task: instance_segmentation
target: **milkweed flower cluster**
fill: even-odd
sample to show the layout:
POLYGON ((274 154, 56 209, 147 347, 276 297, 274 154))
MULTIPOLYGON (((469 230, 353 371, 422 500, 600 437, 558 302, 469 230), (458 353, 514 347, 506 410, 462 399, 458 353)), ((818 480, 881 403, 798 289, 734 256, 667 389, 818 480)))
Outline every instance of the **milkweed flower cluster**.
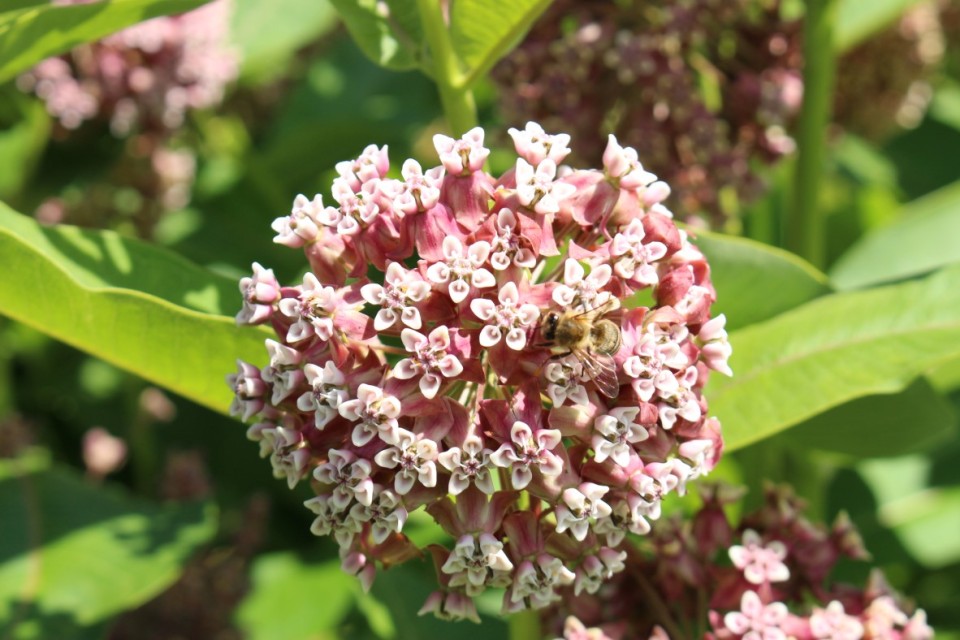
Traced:
MULTIPOLYGON (((237 76, 238 56, 228 45, 229 18, 232 8, 230 0, 217 0, 195 10, 178 16, 156 18, 130 27, 94 43, 77 47, 67 54, 47 59, 19 78, 18 83, 23 90, 33 92, 45 102, 49 113, 66 129, 76 129, 85 121, 100 117, 108 120, 115 135, 124 136, 135 130, 172 130, 180 127, 188 110, 214 106, 222 100, 225 86, 237 76)), ((90 0, 60 0, 54 4, 67 5, 87 4, 90 0)))
POLYGON ((547 618, 565 639, 618 640, 629 638, 674 639, 689 637, 717 640, 927 640, 934 637, 923 610, 909 611, 876 570, 864 587, 832 582, 828 579, 837 562, 843 558, 861 561, 868 558, 857 531, 842 513, 829 529, 808 521, 802 513, 804 506, 787 488, 768 488, 764 505, 733 527, 724 514, 723 505, 737 500, 740 492, 724 487, 710 486, 703 488, 704 506, 689 520, 674 519, 661 523, 646 541, 646 549, 631 551, 627 570, 617 576, 596 595, 575 597, 567 591, 562 605, 549 611, 547 618), (702 620, 710 626, 699 635, 680 634, 681 621, 702 620))
POLYGON ((339 542, 343 567, 369 588, 376 571, 423 553, 402 532, 411 512, 422 508, 454 539, 452 546, 430 545, 440 587, 422 608, 443 617, 478 619, 472 599, 489 588, 504 588, 503 610, 540 609, 558 601, 564 587, 591 593, 624 567, 626 534, 647 534, 664 498, 713 468, 723 449, 719 422, 709 416, 702 390, 711 369, 730 375, 725 318, 709 313, 715 295, 707 262, 662 204, 670 189, 640 164, 636 152, 609 138, 601 170, 579 170, 563 165, 570 139, 529 122, 523 130, 510 129, 519 158, 500 178, 485 172, 484 130, 475 128, 457 140, 439 134, 433 139, 441 164, 425 169, 412 158, 391 178, 387 149, 369 145, 357 159, 339 163, 330 201, 298 195, 289 214, 273 220, 274 242, 303 250, 311 268, 296 286, 281 286, 272 270, 257 264, 240 285, 244 304, 236 319, 241 324, 270 324, 277 336, 266 341, 269 362, 263 367, 241 361, 228 382, 236 392, 233 414, 253 423, 247 434, 291 488, 308 481, 316 496, 304 503, 315 515, 311 531, 339 542), (623 304, 647 290, 650 306, 623 304))

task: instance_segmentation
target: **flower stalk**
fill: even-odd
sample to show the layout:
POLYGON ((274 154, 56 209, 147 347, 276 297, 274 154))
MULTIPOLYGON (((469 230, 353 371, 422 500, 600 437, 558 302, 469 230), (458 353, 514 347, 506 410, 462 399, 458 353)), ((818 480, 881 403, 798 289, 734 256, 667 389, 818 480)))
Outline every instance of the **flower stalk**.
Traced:
POLYGON ((450 40, 449 29, 439 0, 416 0, 423 30, 433 59, 433 78, 437 85, 446 119, 453 135, 458 136, 473 128, 477 125, 476 105, 470 84, 465 83, 459 60, 450 40))
POLYGON ((827 129, 830 119, 835 69, 834 35, 833 29, 836 0, 810 0, 807 4, 804 32, 804 51, 805 67, 803 72, 804 92, 799 124, 798 151, 792 205, 786 210, 784 246, 819 267, 823 267, 825 258, 825 231, 820 199, 826 157, 827 129))

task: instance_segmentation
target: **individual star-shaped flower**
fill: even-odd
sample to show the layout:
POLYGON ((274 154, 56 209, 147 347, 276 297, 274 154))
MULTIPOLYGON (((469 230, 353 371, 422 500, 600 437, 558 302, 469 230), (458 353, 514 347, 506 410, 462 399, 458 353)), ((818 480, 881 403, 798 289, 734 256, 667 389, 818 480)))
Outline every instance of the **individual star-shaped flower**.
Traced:
POLYGON ((743 534, 742 545, 731 546, 728 552, 731 560, 736 567, 742 571, 747 581, 753 584, 760 585, 766 583, 787 581, 790 576, 789 569, 783 561, 787 558, 787 548, 782 542, 775 540, 763 545, 762 540, 757 532, 748 528, 743 534))

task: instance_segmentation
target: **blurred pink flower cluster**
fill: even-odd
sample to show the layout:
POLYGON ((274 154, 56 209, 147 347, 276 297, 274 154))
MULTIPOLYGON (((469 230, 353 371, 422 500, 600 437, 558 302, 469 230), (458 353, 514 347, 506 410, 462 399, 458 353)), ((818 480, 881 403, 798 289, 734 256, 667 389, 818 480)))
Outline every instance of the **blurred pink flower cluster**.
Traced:
MULTIPOLYGON (((217 105, 222 99, 225 86, 236 77, 238 70, 238 55, 227 45, 231 0, 218 0, 180 16, 156 18, 130 27, 92 44, 79 46, 63 56, 46 59, 18 79, 18 84, 24 91, 32 91, 45 101, 48 110, 66 129, 75 129, 85 121, 100 117, 108 120, 115 135, 122 136, 134 131, 165 131, 180 128, 187 110, 217 105)), ((87 4, 90 0, 58 0, 61 5, 87 4)))
POLYGON ((706 261, 662 204, 670 189, 641 165, 635 152, 610 137, 601 170, 576 170, 561 164, 568 152, 569 135, 550 135, 533 122, 511 132, 518 156, 513 168, 496 178, 485 171, 484 130, 475 128, 459 139, 434 136, 440 165, 425 170, 415 160, 405 160, 398 179, 389 177, 387 149, 369 145, 356 160, 338 163, 332 204, 298 195, 289 214, 274 220, 275 242, 303 249, 311 267, 298 287, 281 287, 272 272, 255 263, 253 275, 240 281, 244 304, 236 320, 242 324, 270 323, 278 338, 266 342, 271 361, 263 368, 242 361, 228 381, 236 392, 233 414, 256 423, 247 432, 290 488, 308 479, 317 495, 305 503, 316 515, 311 531, 339 541, 344 568, 370 587, 378 563, 385 568, 422 552, 402 533, 410 513, 422 507, 455 540, 452 548, 430 545, 441 587, 423 607, 443 617, 477 619, 472 599, 489 587, 506 588, 503 610, 539 609, 557 601, 562 588, 592 592, 623 567, 625 534, 647 534, 664 497, 711 470, 722 452, 720 428, 701 393, 710 369, 730 374, 724 316, 710 317, 714 293, 706 261), (651 306, 636 306, 632 299, 647 289, 651 306))
POLYGON ((626 638, 732 640, 928 640, 934 636, 922 609, 911 614, 877 571, 863 588, 828 580, 839 559, 865 560, 869 557, 857 532, 842 513, 829 530, 808 521, 802 513, 804 505, 785 488, 768 488, 764 506, 743 518, 736 529, 729 524, 723 506, 738 500, 741 492, 723 487, 703 487, 704 506, 690 520, 672 519, 660 523, 648 540, 647 551, 631 550, 626 569, 594 596, 566 598, 546 615, 554 627, 563 627, 564 640, 621 640, 626 638), (699 620, 697 634, 686 625, 699 620))

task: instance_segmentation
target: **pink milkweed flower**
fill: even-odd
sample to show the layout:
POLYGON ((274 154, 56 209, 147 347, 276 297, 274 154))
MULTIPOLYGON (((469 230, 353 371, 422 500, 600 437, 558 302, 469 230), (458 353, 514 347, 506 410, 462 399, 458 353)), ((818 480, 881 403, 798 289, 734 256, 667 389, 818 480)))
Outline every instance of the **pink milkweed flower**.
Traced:
POLYGON ((290 215, 276 218, 271 226, 277 233, 273 242, 293 248, 301 247, 317 238, 321 226, 319 216, 323 209, 322 196, 317 194, 312 201, 300 193, 294 200, 290 215))
POLYGON ((731 560, 737 568, 743 571, 745 577, 748 582, 758 585, 773 582, 780 582, 788 580, 790 576, 789 569, 783 561, 787 556, 787 548, 782 542, 775 540, 764 545, 758 533, 750 528, 743 533, 743 545, 733 545, 728 552, 731 560))
POLYGON ((610 488, 587 482, 576 488, 569 488, 564 490, 561 497, 561 502, 557 507, 557 532, 562 533, 569 529, 576 540, 583 541, 590 529, 591 522, 611 515, 612 511, 609 505, 603 501, 603 496, 608 492, 610 488))
POLYGON ((595 453, 594 460, 601 463, 609 457, 617 464, 625 467, 629 461, 631 450, 630 445, 646 440, 649 436, 648 431, 641 425, 635 422, 641 410, 637 407, 616 407, 607 414, 597 417, 594 423, 595 432, 591 440, 595 453))
POLYGON ((391 534, 401 532, 408 516, 407 510, 403 507, 401 498, 391 490, 375 485, 373 492, 374 499, 369 506, 358 502, 350 510, 350 516, 361 522, 370 524, 371 530, 371 536, 375 543, 380 544, 386 541, 391 534))
POLYGON ((265 405, 265 397, 270 387, 262 378, 260 369, 241 360, 237 360, 238 372, 227 376, 227 383, 234 391, 235 395, 229 409, 230 415, 238 417, 244 420, 248 420, 261 412, 265 405))
POLYGON ((481 620, 472 599, 468 595, 453 591, 448 592, 442 591, 434 591, 427 599, 424 604, 418 612, 420 616, 430 613, 443 620, 468 620, 480 624, 481 620))
POLYGON ((466 248, 457 237, 449 236, 444 239, 442 244, 444 260, 436 262, 429 266, 426 273, 429 280, 438 285, 446 285, 451 300, 456 303, 463 302, 471 292, 471 287, 475 289, 489 288, 497 283, 491 272, 483 267, 490 253, 490 244, 484 241, 478 241, 466 248))
POLYGON ((374 459, 378 466, 389 469, 400 468, 395 475, 395 490, 400 496, 408 494, 418 480, 424 487, 435 487, 437 482, 437 474, 436 461, 439 450, 435 441, 418 434, 399 428, 394 434, 395 442, 389 447, 378 453, 374 459))
POLYGON ((511 127, 508 132, 514 142, 518 155, 531 165, 536 166, 548 159, 558 166, 570 152, 569 146, 570 136, 566 134, 551 135, 546 133, 540 125, 534 122, 527 122, 523 131, 511 127))
POLYGON ((258 263, 254 262, 252 266, 253 272, 252 277, 245 277, 240 280, 240 289, 243 299, 243 307, 236 317, 237 325, 250 324, 260 324, 269 319, 281 297, 280 288, 272 269, 265 269, 258 263))
POLYGON ((383 331, 392 327, 399 321, 410 329, 419 330, 422 326, 422 319, 418 305, 430 295, 431 287, 418 272, 405 270, 400 263, 393 262, 387 267, 384 285, 369 283, 361 287, 361 294, 368 303, 381 306, 374 320, 375 331, 383 331))
POLYGON ((577 576, 566 567, 560 559, 542 552, 535 559, 523 561, 517 568, 513 583, 508 590, 504 600, 504 613, 514 612, 525 607, 526 600, 531 608, 542 608, 559 600, 558 588, 572 584, 577 576))
POLYGON ((508 587, 512 581, 510 574, 514 566, 504 551, 504 546, 502 542, 489 533, 481 533, 477 535, 463 535, 457 541, 453 550, 441 568, 442 572, 451 575, 449 585, 455 587, 464 587, 466 594, 470 596, 480 595, 488 587, 508 587))
POLYGON ((701 345, 701 357, 707 366, 725 375, 732 376, 732 371, 729 366, 728 361, 732 353, 732 348, 728 341, 727 333, 724 328, 726 321, 725 314, 720 314, 703 324, 697 336, 697 340, 701 345))
POLYGON ((323 368, 311 363, 304 365, 303 371, 310 390, 301 395, 297 400, 297 408, 307 413, 314 412, 315 420, 315 427, 322 431, 330 421, 339 415, 338 409, 339 405, 347 400, 347 392, 344 387, 346 379, 343 373, 336 367, 332 361, 328 361, 323 368))
POLYGON ((532 481, 534 468, 546 476, 558 476, 562 471, 562 460, 552 452, 560 443, 561 437, 559 431, 548 429, 540 429, 534 432, 526 422, 515 421, 510 431, 512 442, 503 444, 490 458, 494 465, 511 470, 511 485, 516 490, 522 490, 532 481))
POLYGON ((541 228, 527 216, 514 212, 507 208, 502 208, 499 212, 487 218, 477 233, 478 239, 488 241, 491 247, 490 264, 495 271, 503 271, 513 266, 519 268, 533 268, 540 253, 541 239, 541 228))
POLYGON ((723 619, 726 628, 744 640, 787 640, 787 636, 781 628, 782 623, 786 621, 788 613, 787 607, 783 603, 775 602, 764 605, 757 594, 752 591, 746 591, 742 597, 740 611, 731 612, 726 614, 723 619))
POLYGON ((549 159, 544 160, 534 167, 522 158, 518 158, 516 166, 516 186, 519 202, 524 206, 532 209, 539 214, 554 214, 560 211, 559 202, 572 195, 577 190, 575 186, 562 182, 556 181, 557 169, 555 162, 549 159))
POLYGON ((573 591, 577 596, 582 592, 593 594, 598 592, 604 583, 608 581, 616 574, 624 570, 627 553, 623 551, 616 551, 608 547, 602 547, 596 555, 588 555, 578 569, 573 591))
POLYGON ((359 458, 351 451, 331 449, 328 462, 317 467, 314 471, 314 477, 319 483, 334 486, 329 501, 339 510, 345 510, 354 499, 361 504, 369 507, 373 498, 373 481, 371 477, 373 466, 369 460, 359 458))
POLYGON ((810 617, 810 628, 814 638, 818 640, 861 640, 864 635, 864 626, 856 617, 846 614, 842 603, 835 600, 829 603, 826 608, 815 608, 810 617))
POLYGON ((440 389, 443 378, 454 378, 463 372, 463 366, 457 356, 452 350, 453 344, 449 331, 446 326, 441 325, 432 330, 428 337, 408 328, 403 330, 401 336, 405 349, 413 355, 398 362, 393 369, 393 375, 403 381, 420 375, 419 385, 421 393, 428 399, 434 398, 440 389))
POLYGON ((490 456, 493 452, 483 446, 483 442, 479 436, 472 434, 465 438, 461 447, 453 446, 446 451, 438 455, 438 462, 451 474, 448 489, 449 495, 457 496, 473 484, 484 493, 489 495, 494 492, 494 485, 490 470, 492 463, 490 456))
POLYGON ((642 222, 638 220, 632 220, 622 231, 614 236, 610 248, 611 259, 613 263, 613 269, 617 275, 639 285, 657 285, 659 277, 654 263, 664 258, 667 252, 667 248, 662 242, 650 241, 644 243, 645 235, 642 222))
POLYGON ((656 175, 644 170, 639 161, 636 151, 630 147, 625 148, 620 145, 614 135, 610 134, 608 138, 608 143, 603 155, 603 166, 608 177, 617 181, 621 189, 633 191, 654 183, 657 179, 656 175))
POLYGON ((439 202, 444 173, 444 167, 435 167, 424 173, 419 163, 412 159, 408 159, 404 163, 401 170, 401 174, 404 179, 401 190, 393 197, 393 206, 407 215, 432 210, 439 202))
POLYGON ((454 176, 481 171, 486 160, 489 155, 489 150, 483 146, 484 142, 484 132, 482 128, 476 127, 466 133, 461 139, 457 140, 441 134, 434 135, 433 141, 441 162, 447 172, 454 176))
POLYGON ((597 265, 587 276, 585 269, 577 260, 569 259, 564 262, 564 275, 563 284, 558 285, 553 292, 553 300, 562 307, 569 307, 576 303, 581 305, 586 309, 592 309, 600 306, 610 297, 609 293, 602 291, 610 282, 612 271, 609 265, 597 265))
POLYGON ((310 456, 310 451, 303 436, 298 430, 278 426, 265 429, 261 432, 261 457, 269 456, 275 478, 286 478, 288 485, 291 489, 299 483, 307 473, 310 456))
POLYGON ((479 337, 480 344, 485 347, 493 347, 503 339, 508 347, 516 351, 521 351, 526 346, 528 330, 536 323, 541 311, 535 304, 520 304, 520 295, 515 283, 509 282, 500 289, 498 294, 499 306, 489 299, 477 298, 471 302, 471 310, 482 321, 486 323, 479 337))
POLYGON ((357 159, 335 163, 335 168, 340 177, 351 190, 358 191, 363 184, 375 181, 385 177, 389 168, 388 151, 386 144, 381 149, 374 145, 368 145, 357 159))
POLYGON ((355 446, 362 447, 378 436, 385 442, 390 443, 397 442, 398 418, 401 412, 401 402, 395 397, 385 393, 382 388, 368 384, 361 384, 358 389, 356 398, 341 402, 338 406, 338 411, 341 416, 356 425, 352 433, 352 441, 355 446))

